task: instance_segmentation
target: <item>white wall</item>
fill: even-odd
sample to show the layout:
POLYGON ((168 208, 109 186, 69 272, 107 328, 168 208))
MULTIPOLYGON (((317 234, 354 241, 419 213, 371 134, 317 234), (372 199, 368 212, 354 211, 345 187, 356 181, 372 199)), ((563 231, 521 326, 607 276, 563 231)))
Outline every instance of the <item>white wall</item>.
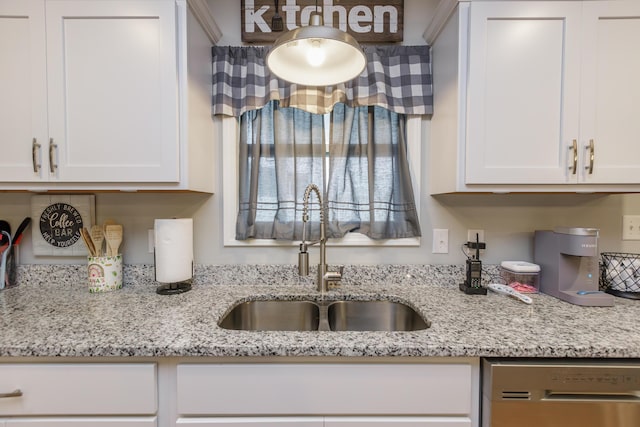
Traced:
MULTIPOLYGON (((640 195, 517 194, 495 195, 446 195, 434 197, 429 195, 428 173, 422 172, 421 226, 423 235, 421 247, 393 248, 329 248, 328 263, 357 264, 460 264, 465 260, 459 248, 466 239, 467 229, 484 229, 488 247, 482 259, 488 263, 497 263, 504 259, 532 260, 532 238, 534 229, 547 229, 562 225, 596 227, 601 229, 600 250, 608 251, 640 252, 640 242, 623 242, 621 238, 622 214, 640 214, 640 195), (449 229, 449 254, 431 254, 431 231, 434 227, 449 229)), ((195 246, 196 262, 204 264, 294 264, 297 259, 297 248, 224 248, 222 242, 222 201, 221 144, 230 142, 217 139, 215 157, 210 160, 217 172, 215 195, 162 193, 155 194, 101 193, 96 195, 98 223, 107 218, 113 218, 125 225, 125 237, 122 248, 127 264, 153 263, 147 247, 147 230, 153 227, 153 218, 193 217, 195 226, 195 246)), ((236 0, 209 0, 216 21, 224 35, 219 44, 240 45, 240 2, 236 0)), ((405 0, 405 44, 423 44, 422 35, 437 0, 405 0)), ((0 218, 8 220, 15 229, 22 218, 29 215, 31 193, 0 193, 0 218)), ((84 258, 33 257, 30 230, 24 238, 20 254, 22 263, 84 263, 84 258)), ((424 145, 421 162, 423 169, 428 166, 429 121, 424 121, 424 145)), ((311 248, 312 263, 317 262, 317 249, 311 248)))

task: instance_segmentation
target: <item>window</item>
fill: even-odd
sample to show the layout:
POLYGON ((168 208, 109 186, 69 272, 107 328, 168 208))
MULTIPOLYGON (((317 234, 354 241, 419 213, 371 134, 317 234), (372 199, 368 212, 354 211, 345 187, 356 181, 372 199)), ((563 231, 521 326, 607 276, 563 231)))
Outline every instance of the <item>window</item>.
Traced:
MULTIPOLYGON (((358 78, 333 87, 308 87, 288 84, 271 75, 264 62, 268 47, 213 46, 212 51, 213 90, 213 116, 226 115, 238 118, 245 112, 263 108, 270 101, 279 101, 284 106, 290 106, 318 114, 330 112, 338 101, 359 109, 363 105, 381 107, 406 116, 406 149, 410 165, 404 168, 411 177, 415 200, 419 203, 420 167, 420 129, 424 122, 420 118, 433 113, 433 96, 430 47, 425 45, 419 46, 367 46, 363 48, 367 57, 367 67, 358 78)), ((238 189, 247 184, 246 178, 239 179, 238 168, 239 151, 236 143, 240 136, 237 119, 221 118, 222 129, 224 176, 223 200, 225 245, 293 245, 297 243, 281 243, 270 238, 245 241, 235 241, 235 224, 238 207, 238 189)), ((419 245, 419 238, 395 239, 383 241, 368 239, 357 233, 349 233, 342 239, 331 239, 329 243, 375 245, 419 245)), ((296 198, 277 201, 285 208, 282 214, 287 214, 287 203, 291 204, 294 218, 298 217, 295 205, 302 202, 296 198)), ((317 178, 301 180, 303 188, 308 182, 320 183, 317 178)), ((335 178, 330 178, 327 192, 330 197, 335 178)), ((273 179, 282 179, 283 174, 274 174, 273 179)), ((265 167, 271 159, 264 159, 265 167)), ((264 203, 274 203, 267 199, 264 203)))
MULTIPOLYGON (((263 143, 270 138, 260 138, 260 147, 251 146, 262 151, 258 166, 270 172, 264 174, 258 188, 275 185, 277 179, 298 179, 296 194, 301 194, 308 183, 323 185, 323 176, 327 177, 333 172, 331 168, 345 168, 336 164, 345 161, 344 156, 337 155, 336 150, 358 150, 357 146, 329 146, 329 133, 336 132, 340 131, 339 123, 329 123, 329 115, 311 117, 306 113, 294 118, 295 112, 287 111, 297 124, 294 128, 286 128, 287 136, 295 139, 301 144, 296 144, 295 153, 292 146, 285 147, 290 153, 281 154, 280 161, 284 161, 284 169, 294 173, 286 177, 278 176, 275 166, 275 147, 269 143, 263 143), (325 130, 320 132, 320 138, 324 143, 311 144, 303 138, 317 138, 317 128, 325 130), (327 160, 324 154, 333 150, 331 160, 327 160)), ((235 240, 235 235, 239 187, 248 185, 245 170, 240 175, 238 166, 240 151, 246 149, 247 145, 231 142, 258 136, 250 133, 255 132, 273 133, 274 129, 267 126, 244 127, 246 134, 241 136, 239 122, 233 118, 222 118, 222 129, 224 145, 223 149, 224 187, 223 201, 224 205, 224 236, 225 246, 269 245, 295 245, 299 239, 302 225, 301 216, 301 197, 293 197, 280 202, 272 197, 261 198, 260 202, 267 213, 273 207, 284 222, 294 219, 296 223, 295 235, 288 235, 283 238, 297 238, 292 242, 268 239, 235 240)), ((419 116, 410 116, 407 121, 407 141, 409 165, 417 211, 419 214, 420 152, 420 133, 421 121, 419 116)), ((409 238, 386 240, 375 240, 358 233, 347 233, 343 238, 329 240, 329 244, 382 246, 387 245, 419 246, 419 238, 409 238)), ((333 203, 329 197, 330 216, 338 219, 352 211, 353 207, 343 211, 339 203, 333 203)), ((364 170, 369 169, 365 159, 357 159, 356 166, 364 170)), ((374 162, 388 162, 390 157, 379 153, 374 162)), ((326 190, 331 197, 332 183, 343 183, 332 178, 326 190)), ((358 212, 366 223, 368 213, 366 209, 358 212)), ((342 225, 348 229, 354 226, 348 219, 342 225)), ((255 221, 269 220, 256 214, 255 221)), ((343 116, 345 111, 341 111, 333 116, 343 116)), ((249 161, 255 161, 256 157, 248 156, 249 161)), ((315 202, 315 195, 311 200, 315 202)))

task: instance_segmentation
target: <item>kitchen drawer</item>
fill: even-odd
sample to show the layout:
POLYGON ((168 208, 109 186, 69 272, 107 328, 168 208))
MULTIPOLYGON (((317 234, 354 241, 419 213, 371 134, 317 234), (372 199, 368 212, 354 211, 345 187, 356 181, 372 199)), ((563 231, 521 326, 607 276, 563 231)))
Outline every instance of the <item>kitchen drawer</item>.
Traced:
POLYGON ((121 415, 140 414, 155 414, 157 409, 156 376, 156 365, 151 363, 137 364, 0 364, 0 393, 9 393, 19 389, 22 395, 17 397, 0 398, 0 416, 19 415, 90 415, 113 414, 121 415))
POLYGON ((430 414, 467 415, 471 410, 472 370, 470 365, 464 364, 180 364, 177 371, 178 413, 184 415, 229 415, 236 414, 253 415, 286 414, 292 415, 315 414, 345 415, 350 414, 389 415, 401 414, 405 415, 430 414))
POLYGON ((157 418, 155 417, 146 417, 126 418, 122 417, 96 418, 45 418, 21 419, 13 419, 7 420, 4 426, 0 420, 0 427, 92 427, 157 427, 157 418))
POLYGON ((322 417, 233 417, 229 418, 219 417, 214 418, 182 418, 177 420, 177 426, 212 427, 324 427, 324 422, 322 417))

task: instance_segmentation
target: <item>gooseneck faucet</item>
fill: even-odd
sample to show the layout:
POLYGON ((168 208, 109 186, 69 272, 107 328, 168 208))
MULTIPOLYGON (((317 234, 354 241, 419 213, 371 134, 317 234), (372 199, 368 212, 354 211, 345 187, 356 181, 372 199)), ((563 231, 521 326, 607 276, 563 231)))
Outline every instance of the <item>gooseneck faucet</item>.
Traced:
POLYGON ((337 271, 328 271, 328 267, 326 263, 326 246, 325 217, 325 209, 319 188, 314 184, 310 184, 306 187, 303 199, 303 213, 302 218, 303 222, 302 239, 300 244, 299 261, 299 276, 305 276, 309 275, 308 246, 319 243, 320 249, 320 257, 317 272, 317 290, 323 293, 327 291, 330 284, 334 284, 342 279, 342 267, 337 271), (320 239, 317 241, 306 243, 306 224, 309 220, 308 207, 309 201, 312 191, 316 194, 320 207, 320 239))

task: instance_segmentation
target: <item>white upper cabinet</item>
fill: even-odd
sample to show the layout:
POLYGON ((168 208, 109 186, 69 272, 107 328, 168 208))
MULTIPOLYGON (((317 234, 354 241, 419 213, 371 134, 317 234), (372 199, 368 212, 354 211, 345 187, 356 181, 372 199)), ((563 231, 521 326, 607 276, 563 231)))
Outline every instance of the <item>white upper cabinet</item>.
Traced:
POLYGON ((472 3, 470 26, 468 113, 466 165, 466 182, 473 184, 501 183, 518 184, 562 183, 573 179, 567 164, 570 150, 562 148, 573 138, 578 138, 580 19, 581 4, 576 2, 541 3, 535 2, 488 3, 472 3))
POLYGON ((640 96, 640 58, 634 54, 640 35, 640 3, 635 1, 489 1, 462 4, 434 44, 434 73, 435 103, 432 127, 432 193, 473 191, 640 191, 640 121, 633 118, 640 116, 640 103, 635 102, 640 96), (458 54, 445 53, 454 39, 458 54), (453 78, 445 70, 454 71, 453 78))
MULTIPOLYGON (((173 0, 0 0, 0 50, 3 60, 0 79, 0 111, 0 148, 3 154, 0 158, 0 188, 19 189, 191 189, 211 191, 212 183, 195 186, 190 161, 212 163, 210 148, 201 152, 202 158, 196 159, 190 146, 187 122, 187 23, 185 2, 173 0)), ((210 62, 207 50, 201 53, 203 63, 210 62)), ((205 86, 203 98, 209 98, 205 86)), ((205 170, 206 179, 212 175, 205 170)))
POLYGON ((584 2, 583 15, 580 133, 582 163, 581 178, 584 182, 609 184, 628 183, 640 184, 640 56, 637 51, 640 40, 640 2, 600 2, 584 2), (593 142, 593 166, 591 168, 589 146, 593 142))
POLYGON ((28 1, 0 0, 0 55, 2 65, 0 71, 0 181, 39 181, 49 176, 43 171, 49 165, 42 165, 42 152, 48 144, 46 93, 46 61, 44 10, 44 0, 28 1))
POLYGON ((47 57, 49 136, 55 145, 52 159, 58 167, 54 174, 56 179, 69 182, 95 181, 100 182, 178 182, 179 163, 175 15, 175 3, 171 0, 113 2, 104 0, 98 1, 59 0, 46 2, 47 57))

